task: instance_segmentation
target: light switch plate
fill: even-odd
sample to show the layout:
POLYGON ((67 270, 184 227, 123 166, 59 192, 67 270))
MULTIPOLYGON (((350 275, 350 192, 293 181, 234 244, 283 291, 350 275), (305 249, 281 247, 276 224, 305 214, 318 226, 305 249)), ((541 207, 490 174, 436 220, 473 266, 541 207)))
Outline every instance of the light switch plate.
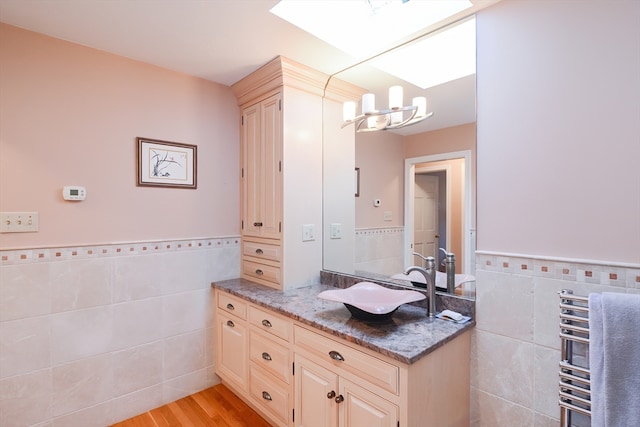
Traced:
POLYGON ((333 239, 341 239, 342 235, 342 225, 339 223, 332 223, 330 227, 330 238, 333 239))
POLYGON ((313 224, 306 224, 302 226, 302 240, 303 242, 307 241, 311 241, 315 240, 315 232, 314 228, 315 228, 313 224))
POLYGON ((37 232, 39 228, 39 223, 38 212, 0 212, 0 233, 34 232, 37 232))

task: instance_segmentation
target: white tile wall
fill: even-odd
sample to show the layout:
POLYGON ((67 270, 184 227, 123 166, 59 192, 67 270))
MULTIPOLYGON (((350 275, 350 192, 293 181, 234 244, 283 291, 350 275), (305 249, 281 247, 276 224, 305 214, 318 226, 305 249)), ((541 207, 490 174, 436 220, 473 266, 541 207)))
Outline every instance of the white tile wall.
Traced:
POLYGON ((404 271, 403 251, 404 227, 390 227, 388 228, 365 228, 357 229, 355 235, 355 260, 354 265, 355 271, 363 271, 386 275, 393 275, 404 271))
POLYGON ((240 277, 240 238, 234 237, 184 241, 152 242, 67 248, 52 248, 0 251, 0 427, 25 426, 105 426, 141 413, 208 387, 219 381, 214 373, 213 307, 211 281, 240 277))
POLYGON ((558 292, 562 289, 572 289, 575 294, 586 295, 592 292, 617 292, 640 293, 640 267, 613 265, 605 263, 558 260, 476 252, 476 304, 477 322, 472 341, 472 360, 471 395, 472 427, 514 426, 541 427, 559 425, 558 388, 558 365, 560 354, 558 292))

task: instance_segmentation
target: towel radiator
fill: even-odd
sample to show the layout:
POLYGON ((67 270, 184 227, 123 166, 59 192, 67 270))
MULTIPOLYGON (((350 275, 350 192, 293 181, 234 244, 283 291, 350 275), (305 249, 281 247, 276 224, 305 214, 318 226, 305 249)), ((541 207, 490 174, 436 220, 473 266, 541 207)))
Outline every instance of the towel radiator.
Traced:
POLYGON ((560 302, 560 327, 561 349, 561 360, 559 364, 559 389, 560 423, 561 427, 571 427, 575 421, 583 425, 589 425, 591 413, 590 388, 590 371, 588 365, 589 328, 588 321, 589 310, 588 305, 588 297, 573 295, 572 290, 563 290, 559 292, 560 302), (576 415, 575 420, 571 419, 576 415))

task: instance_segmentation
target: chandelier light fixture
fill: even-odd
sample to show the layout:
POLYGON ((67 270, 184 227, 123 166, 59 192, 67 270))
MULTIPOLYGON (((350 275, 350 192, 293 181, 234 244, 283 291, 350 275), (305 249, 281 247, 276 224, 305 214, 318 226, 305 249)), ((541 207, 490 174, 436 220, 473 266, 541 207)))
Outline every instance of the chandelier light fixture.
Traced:
POLYGON ((427 102, 425 97, 414 97, 410 106, 403 106, 403 90, 402 86, 392 86, 389 90, 389 108, 384 110, 376 110, 375 105, 375 95, 371 93, 364 94, 362 98, 362 107, 360 116, 356 116, 356 103, 352 101, 345 102, 343 105, 343 121, 342 128, 355 123, 356 132, 387 130, 395 129, 415 124, 433 116, 433 112, 426 113, 427 102))

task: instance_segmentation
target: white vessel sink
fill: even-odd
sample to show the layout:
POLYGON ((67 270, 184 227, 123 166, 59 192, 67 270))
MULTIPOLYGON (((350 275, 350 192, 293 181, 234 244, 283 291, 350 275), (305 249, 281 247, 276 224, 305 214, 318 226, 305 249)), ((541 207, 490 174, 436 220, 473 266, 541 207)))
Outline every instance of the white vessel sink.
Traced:
POLYGON ((348 288, 331 290, 324 291, 318 294, 318 298, 342 303, 347 307, 354 317, 365 320, 373 320, 378 321, 388 319, 402 304, 422 300, 426 298, 424 294, 420 292, 408 290, 394 290, 369 282, 360 282, 348 288))

